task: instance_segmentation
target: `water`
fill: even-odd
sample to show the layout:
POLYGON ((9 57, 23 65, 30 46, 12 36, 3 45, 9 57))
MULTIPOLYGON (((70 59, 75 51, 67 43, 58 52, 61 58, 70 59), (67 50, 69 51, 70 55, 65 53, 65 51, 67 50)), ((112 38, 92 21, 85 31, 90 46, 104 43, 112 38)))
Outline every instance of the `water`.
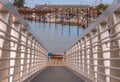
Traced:
POLYGON ((57 53, 62 53, 72 45, 70 44, 74 44, 72 43, 75 42, 83 32, 84 31, 83 28, 77 26, 73 26, 58 24, 50 23, 52 24, 48 23, 39 22, 31 21, 27 21, 28 23, 31 27, 32 32, 36 34, 40 40, 41 42, 45 47, 48 51, 48 52, 57 53))

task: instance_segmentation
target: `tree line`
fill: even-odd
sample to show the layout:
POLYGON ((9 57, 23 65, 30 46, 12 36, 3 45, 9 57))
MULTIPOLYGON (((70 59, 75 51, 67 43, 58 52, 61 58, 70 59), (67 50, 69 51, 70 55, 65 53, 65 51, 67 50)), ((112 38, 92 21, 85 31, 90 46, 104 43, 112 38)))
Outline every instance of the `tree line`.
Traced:
POLYGON ((13 5, 19 8, 23 8, 25 3, 25 0, 14 0, 13 3, 13 5))

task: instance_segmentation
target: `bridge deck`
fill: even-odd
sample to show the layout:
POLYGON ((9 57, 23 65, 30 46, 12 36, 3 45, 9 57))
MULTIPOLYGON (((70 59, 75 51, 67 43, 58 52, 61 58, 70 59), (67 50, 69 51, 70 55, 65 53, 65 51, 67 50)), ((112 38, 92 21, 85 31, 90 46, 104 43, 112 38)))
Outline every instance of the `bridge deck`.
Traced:
POLYGON ((33 82, 85 82, 83 80, 70 71, 64 67, 57 66, 55 67, 54 65, 53 67, 49 67, 45 70, 40 73, 41 74, 37 74, 39 75, 37 76, 32 80, 30 81, 33 82))

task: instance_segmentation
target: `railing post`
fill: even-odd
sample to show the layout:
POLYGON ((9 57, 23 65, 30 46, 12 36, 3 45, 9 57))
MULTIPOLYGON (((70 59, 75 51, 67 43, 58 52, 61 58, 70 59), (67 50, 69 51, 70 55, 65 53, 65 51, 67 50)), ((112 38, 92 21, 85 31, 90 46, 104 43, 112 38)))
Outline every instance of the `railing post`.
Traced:
POLYGON ((82 74, 83 73, 82 68, 83 70, 82 65, 82 50, 81 52, 82 48, 82 44, 80 39, 79 41, 80 45, 80 51, 79 49, 80 55, 80 73, 82 74))
POLYGON ((32 67, 31 72, 32 75, 34 72, 34 63, 35 51, 35 37, 33 37, 33 39, 32 43, 33 41, 32 50, 31 57, 32 55, 31 60, 32 60, 31 63, 31 69, 32 67))
POLYGON ((34 74, 35 70, 35 60, 36 50, 35 52, 36 48, 36 42, 38 41, 34 40, 33 53, 33 58, 32 56, 33 60, 32 58, 33 62, 32 60, 33 67, 32 74, 34 74))
POLYGON ((78 51, 77 49, 78 54, 78 58, 77 56, 78 62, 78 71, 80 74, 80 62, 81 64, 80 59, 80 54, 81 56, 80 51, 80 41, 78 41, 78 47, 77 45, 78 51))
POLYGON ((84 65, 85 73, 84 71, 86 78, 88 76, 87 73, 88 69, 87 68, 87 64, 88 66, 87 62, 88 58, 87 60, 87 55, 86 42, 86 35, 84 38, 84 43, 83 41, 84 45, 84 65))
POLYGON ((18 23, 14 24, 15 28, 19 30, 19 33, 18 33, 18 42, 19 42, 19 44, 17 44, 17 49, 16 50, 15 66, 17 66, 17 67, 14 68, 14 72, 13 73, 17 73, 17 74, 16 74, 13 76, 13 81, 18 80, 18 82, 20 82, 20 79, 19 78, 20 78, 20 66, 17 66, 18 65, 22 64, 20 63, 21 62, 21 45, 20 44, 21 44, 21 24, 18 24, 18 23), (17 72, 18 72, 18 73, 17 72), (19 79, 19 80, 18 79, 19 79))
MULTIPOLYGON (((98 50, 97 48, 98 54, 97 52, 98 56, 98 60, 97 58, 98 62, 98 65, 104 66, 104 60, 103 49, 101 43, 102 43, 101 39, 104 38, 102 37, 106 35, 100 34, 102 31, 101 29, 103 29, 101 28, 105 29, 104 25, 100 24, 97 29, 98 31, 98 42, 99 40, 98 45, 98 50)), ((105 81, 106 81, 106 76, 102 74, 99 73, 104 73, 105 75, 105 68, 103 67, 98 66, 98 73, 99 71, 98 75, 98 79, 105 81)), ((97 81, 99 82, 99 80, 97 81)), ((106 26, 106 25, 105 24, 105 26, 106 26)))
MULTIPOLYGON (((119 79, 120 79, 120 59, 115 59, 117 60, 111 61, 110 66, 113 67, 119 68, 119 69, 111 69, 110 74, 111 75, 119 77, 119 79)), ((113 28, 110 30, 110 35, 114 35, 115 36, 110 37, 110 39, 120 37, 120 28, 120 24, 117 25, 113 28), (117 33, 119 32, 119 34, 116 35, 113 34, 117 33)), ((114 49, 120 49, 120 39, 116 40, 114 40, 110 42, 110 48, 111 50, 114 49)), ((120 50, 115 50, 113 51, 110 52, 110 58, 120 58, 120 50)), ((113 14, 113 18, 114 24, 115 24, 120 21, 120 12, 117 12, 113 14)), ((111 79, 111 82, 119 82, 120 80, 118 80, 114 79, 111 79)), ((119 1, 120 3, 120 0, 118 0, 119 1)))
POLYGON ((76 45, 76 54, 77 52, 76 60, 77 58, 76 62, 77 61, 76 65, 77 63, 77 70, 79 73, 79 42, 77 42, 76 45))
POLYGON ((82 54, 81 52, 82 56, 82 62, 83 74, 84 75, 86 76, 87 69, 86 58, 86 52, 85 48, 86 50, 85 38, 82 38, 81 40, 82 46, 81 44, 82 48, 81 50, 82 54))
POLYGON ((29 48, 30 46, 29 51, 29 64, 28 75, 31 76, 31 72, 32 64, 31 65, 32 61, 32 49, 33 41, 32 43, 33 39, 33 38, 31 34, 29 34, 29 38, 30 36, 29 41, 29 48))
MULTIPOLYGON (((9 57, 10 59, 10 51, 3 50, 6 49, 10 49, 10 41, 2 39, 0 42, 0 47, 4 48, 3 49, 0 54, 0 58, 3 59, 1 58, 5 58, 9 59, 7 60, 0 61, 0 67, 4 67, 2 68, 6 67, 10 67, 10 62, 9 57)), ((7 12, 0 12, 0 18, 7 22, 7 23, 11 24, 11 23, 10 20, 11 22, 10 14, 7 12)), ((7 33, 11 34, 9 33, 11 33, 11 28, 10 28, 6 25, 0 22, 0 29, 1 29, 7 33)), ((0 76, 1 78, 7 76, 9 76, 10 73, 9 68, 8 69, 0 70, 0 76)), ((11 78, 8 77, 4 79, 0 82, 9 82, 9 79, 11 78)), ((10 38, 10 36, 6 34, 0 33, 0 35, 2 35, 6 37, 6 38, 10 38)))
POLYGON ((83 42, 84 42, 82 38, 81 40, 81 59, 82 57, 81 61, 82 60, 81 64, 82 70, 81 69, 82 73, 83 75, 84 73, 84 69, 85 71, 84 66, 84 47, 83 42))
POLYGON ((26 38, 24 50, 24 59, 23 72, 23 76, 22 81, 24 81, 27 77, 27 69, 28 71, 27 67, 28 63, 27 62, 28 50, 28 31, 27 30, 23 30, 23 31, 25 34, 26 38))
POLYGON ((90 69, 90 34, 88 34, 85 36, 85 40, 86 50, 85 48, 86 52, 86 66, 87 64, 86 71, 86 75, 89 79, 90 69), (88 42, 88 40, 89 40, 89 41, 88 42))
MULTIPOLYGON (((90 78, 93 82, 94 81, 94 77, 95 75, 93 71, 94 69, 93 63, 94 65, 93 54, 93 50, 92 39, 90 39, 90 59, 91 57, 90 62, 90 67, 89 71, 90 69, 90 74, 88 75, 91 75, 90 78)), ((90 38, 92 38, 92 32, 90 32, 89 36, 90 34, 90 38)))

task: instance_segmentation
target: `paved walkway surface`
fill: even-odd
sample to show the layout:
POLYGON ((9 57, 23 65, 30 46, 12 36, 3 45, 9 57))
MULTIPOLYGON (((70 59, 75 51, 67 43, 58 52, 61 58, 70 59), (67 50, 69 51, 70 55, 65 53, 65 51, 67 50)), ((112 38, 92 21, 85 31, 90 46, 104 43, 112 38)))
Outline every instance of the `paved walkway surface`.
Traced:
POLYGON ((39 75, 38 73, 38 77, 37 75, 33 80, 30 81, 33 82, 85 82, 69 70, 67 68, 60 66, 55 66, 57 67, 53 66, 53 67, 48 67, 46 70, 42 71, 39 75))

